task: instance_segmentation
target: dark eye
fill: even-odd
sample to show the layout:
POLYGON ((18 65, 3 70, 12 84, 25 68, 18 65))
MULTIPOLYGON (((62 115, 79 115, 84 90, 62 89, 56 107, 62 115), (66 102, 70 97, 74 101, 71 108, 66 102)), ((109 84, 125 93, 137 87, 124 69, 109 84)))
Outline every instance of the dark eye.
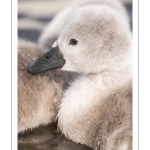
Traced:
POLYGON ((78 41, 75 39, 71 39, 69 43, 69 45, 77 45, 78 41))

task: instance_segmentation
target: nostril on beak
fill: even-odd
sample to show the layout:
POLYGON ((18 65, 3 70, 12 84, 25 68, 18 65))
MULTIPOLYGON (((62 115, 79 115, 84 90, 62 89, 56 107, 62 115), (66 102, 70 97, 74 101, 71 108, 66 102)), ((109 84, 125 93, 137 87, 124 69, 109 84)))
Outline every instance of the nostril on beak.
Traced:
POLYGON ((47 57, 46 55, 45 59, 49 59, 48 55, 47 57))

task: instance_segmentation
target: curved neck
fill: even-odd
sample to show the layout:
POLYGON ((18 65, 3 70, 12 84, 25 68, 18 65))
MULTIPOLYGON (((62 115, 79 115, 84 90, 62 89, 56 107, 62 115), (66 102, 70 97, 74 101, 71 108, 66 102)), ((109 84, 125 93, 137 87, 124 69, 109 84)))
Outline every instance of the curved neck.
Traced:
POLYGON ((90 84, 94 86, 88 87, 94 90, 96 87, 100 94, 106 95, 104 94, 108 95, 108 93, 110 94, 118 89, 122 87, 130 80, 131 80, 132 76, 132 67, 133 66, 129 65, 128 66, 120 68, 121 69, 113 70, 105 70, 105 71, 93 74, 85 74, 84 77, 89 79, 88 81, 92 83, 90 84))

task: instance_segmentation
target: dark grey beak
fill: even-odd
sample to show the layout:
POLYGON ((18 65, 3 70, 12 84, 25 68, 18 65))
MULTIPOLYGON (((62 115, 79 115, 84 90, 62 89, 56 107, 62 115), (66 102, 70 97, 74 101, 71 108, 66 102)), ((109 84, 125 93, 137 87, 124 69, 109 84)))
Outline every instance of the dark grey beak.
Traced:
POLYGON ((32 63, 30 65, 27 70, 27 72, 33 74, 49 70, 51 70, 55 69, 60 68, 65 64, 65 60, 64 60, 62 55, 59 49, 59 47, 54 47, 56 48, 53 48, 47 52, 35 61, 32 63))

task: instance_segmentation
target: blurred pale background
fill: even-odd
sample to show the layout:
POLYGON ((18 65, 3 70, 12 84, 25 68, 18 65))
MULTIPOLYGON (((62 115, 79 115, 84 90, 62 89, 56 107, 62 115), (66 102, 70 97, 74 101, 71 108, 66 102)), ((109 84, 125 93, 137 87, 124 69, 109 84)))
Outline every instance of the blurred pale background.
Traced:
MULTIPOLYGON (((36 42, 41 32, 50 20, 54 17, 56 13, 60 10, 72 0, 18 0, 18 38, 24 38, 28 40, 34 41, 36 42)), ((132 25, 132 0, 121 0, 119 1, 123 2, 128 12, 130 19, 131 27, 132 25)))

